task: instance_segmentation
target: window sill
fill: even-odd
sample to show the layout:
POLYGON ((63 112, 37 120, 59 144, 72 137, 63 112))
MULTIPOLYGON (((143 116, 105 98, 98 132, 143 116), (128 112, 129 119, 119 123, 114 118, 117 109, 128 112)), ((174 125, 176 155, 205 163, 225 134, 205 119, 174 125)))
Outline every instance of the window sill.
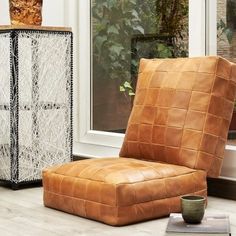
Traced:
POLYGON ((236 139, 230 139, 229 141, 228 139, 226 146, 226 150, 229 150, 236 151, 236 139))

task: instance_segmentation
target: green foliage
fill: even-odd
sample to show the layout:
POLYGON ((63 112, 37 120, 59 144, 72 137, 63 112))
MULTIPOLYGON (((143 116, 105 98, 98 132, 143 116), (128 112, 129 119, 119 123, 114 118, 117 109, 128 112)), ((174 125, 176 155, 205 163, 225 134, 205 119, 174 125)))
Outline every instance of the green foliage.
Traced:
POLYGON ((131 0, 94 0, 92 9, 93 23, 93 68, 94 78, 99 79, 112 79, 119 80, 120 86, 120 91, 127 95, 133 96, 135 84, 137 79, 137 74, 140 57, 152 58, 154 57, 161 58, 187 56, 187 49, 185 44, 181 40, 186 36, 188 27, 186 19, 188 12, 188 0, 131 0), (131 44, 132 38, 139 36, 144 36, 149 34, 157 36, 154 40, 148 41, 137 42, 134 49, 131 44))
POLYGON ((130 67, 128 61, 130 61, 130 57, 131 51, 129 42, 130 35, 137 34, 144 34, 144 29, 141 25, 141 20, 138 13, 135 9, 136 1, 132 0, 95 0, 92 11, 94 20, 93 25, 94 25, 93 34, 93 41, 94 71, 104 77, 109 77, 112 79, 119 79, 122 83, 126 77, 126 79, 130 77, 130 67))
POLYGON ((159 31, 158 26, 158 20, 156 12, 156 4, 157 0, 136 0, 136 10, 139 14, 139 16, 141 20, 141 24, 142 26, 145 30, 144 34, 152 34, 155 32, 159 31))
POLYGON ((134 96, 136 94, 132 91, 134 90, 130 83, 131 82, 125 81, 120 87, 120 92, 128 92, 129 97, 130 96, 134 96))

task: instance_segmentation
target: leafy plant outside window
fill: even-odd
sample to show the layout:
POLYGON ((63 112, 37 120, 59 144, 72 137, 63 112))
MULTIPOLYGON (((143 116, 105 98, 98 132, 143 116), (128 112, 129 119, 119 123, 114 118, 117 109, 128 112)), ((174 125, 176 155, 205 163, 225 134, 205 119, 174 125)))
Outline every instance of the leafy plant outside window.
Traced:
POLYGON ((134 89, 137 78, 137 74, 140 57, 153 58, 155 57, 160 58, 185 57, 188 55, 187 45, 184 41, 187 37, 188 25, 187 21, 188 7, 188 0, 151 0, 147 1, 143 0, 94 0, 92 8, 93 20, 93 73, 98 77, 102 79, 109 79, 118 80, 120 92, 124 93, 127 96, 133 96, 135 93, 134 89), (153 40, 142 41, 136 41, 134 48, 131 44, 133 38, 148 37, 153 34, 153 40))

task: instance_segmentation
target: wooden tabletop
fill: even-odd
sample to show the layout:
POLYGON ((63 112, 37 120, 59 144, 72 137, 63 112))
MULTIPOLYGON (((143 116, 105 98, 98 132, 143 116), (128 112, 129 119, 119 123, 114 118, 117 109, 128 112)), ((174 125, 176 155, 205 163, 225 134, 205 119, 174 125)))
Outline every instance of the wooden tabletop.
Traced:
POLYGON ((47 26, 41 26, 25 25, 0 25, 0 30, 9 30, 20 29, 37 30, 54 31, 68 31, 66 32, 70 31, 71 33, 72 29, 69 27, 63 27, 47 26))

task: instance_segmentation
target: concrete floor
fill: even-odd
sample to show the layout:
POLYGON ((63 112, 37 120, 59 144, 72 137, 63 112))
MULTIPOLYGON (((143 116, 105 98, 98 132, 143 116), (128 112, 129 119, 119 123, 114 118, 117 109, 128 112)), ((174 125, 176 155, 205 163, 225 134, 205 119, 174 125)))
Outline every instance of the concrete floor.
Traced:
MULTIPOLYGON (((0 187, 0 235, 5 236, 73 236, 128 236, 132 235, 137 236, 161 236, 165 235, 165 231, 168 219, 169 218, 164 218, 122 227, 112 227, 107 225, 82 218, 44 207, 42 201, 42 188, 34 188, 15 191, 6 188, 0 187)), ((230 216, 232 235, 236 235, 236 201, 226 200, 217 198, 209 197, 206 213, 225 214, 230 216)))

